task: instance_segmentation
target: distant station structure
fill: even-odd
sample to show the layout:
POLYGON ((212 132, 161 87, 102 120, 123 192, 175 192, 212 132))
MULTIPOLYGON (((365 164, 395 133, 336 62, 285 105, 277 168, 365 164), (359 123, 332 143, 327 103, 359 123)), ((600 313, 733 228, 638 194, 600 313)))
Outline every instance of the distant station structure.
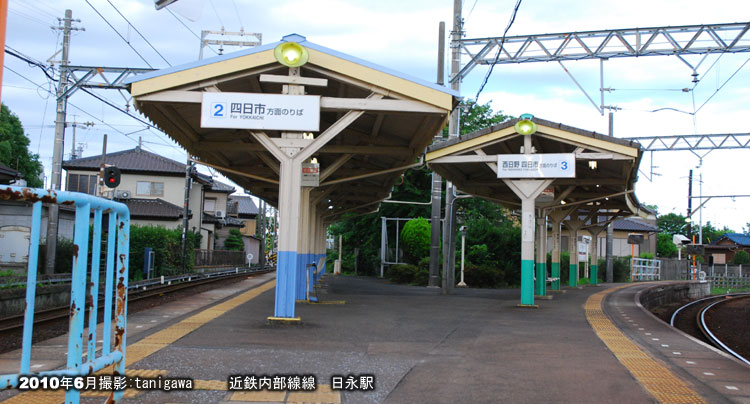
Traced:
MULTIPOLYGON (((521 209, 522 234, 521 257, 521 306, 534 307, 534 296, 546 295, 546 282, 550 281, 552 290, 560 290, 560 253, 561 223, 569 230, 569 251, 576 251, 577 233, 585 228, 592 235, 591 282, 597 284, 597 237, 611 222, 620 217, 636 215, 651 219, 650 212, 642 209, 634 193, 637 171, 643 152, 639 144, 632 141, 618 139, 544 120, 523 114, 519 119, 509 121, 451 140, 433 145, 427 149, 426 160, 429 167, 464 192, 496 202, 510 209, 521 209), (552 229, 552 265, 548 279, 546 268, 546 232, 549 222, 552 229)), ((578 259, 575 253, 571 255, 568 285, 575 287, 578 282, 578 259)))

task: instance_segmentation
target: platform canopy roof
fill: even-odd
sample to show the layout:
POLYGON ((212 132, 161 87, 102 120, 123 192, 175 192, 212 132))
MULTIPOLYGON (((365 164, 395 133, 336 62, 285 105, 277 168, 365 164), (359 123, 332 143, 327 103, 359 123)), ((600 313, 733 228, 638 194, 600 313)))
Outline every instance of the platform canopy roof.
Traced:
MULTIPOLYGON (((589 223, 597 221, 596 217, 607 217, 609 221, 618 217, 636 215, 653 220, 653 215, 650 210, 642 208, 633 191, 643 151, 638 143, 612 137, 533 117, 538 131, 530 136, 534 153, 573 153, 575 157, 575 178, 557 178, 552 183, 553 194, 542 195, 537 201, 536 208, 559 209, 578 208, 579 215, 589 215, 589 223)), ((457 186, 458 190, 497 202, 510 209, 520 208, 520 200, 497 174, 498 155, 522 154, 524 139, 513 126, 521 119, 515 119, 454 139, 435 144, 427 148, 426 161, 430 168, 457 186)))
POLYGON ((446 123, 448 115, 457 102, 457 93, 445 87, 423 81, 307 41, 303 36, 292 34, 284 37, 281 41, 196 62, 140 75, 130 79, 129 84, 136 108, 198 160, 217 169, 237 184, 274 205, 278 204, 279 163, 268 150, 269 145, 283 149, 285 145, 279 130, 219 129, 201 128, 201 105, 203 92, 218 92, 281 94, 289 84, 304 86, 304 94, 320 96, 320 130, 312 133, 314 139, 305 139, 306 144, 321 148, 312 155, 320 163, 320 186, 314 189, 310 197, 329 212, 327 216, 330 220, 345 212, 364 212, 376 209, 378 202, 387 197, 392 187, 407 168, 417 162, 427 146, 446 123), (274 56, 276 46, 285 42, 295 42, 306 48, 309 54, 307 63, 297 68, 284 67, 274 56), (291 80, 293 69, 299 69, 291 80))

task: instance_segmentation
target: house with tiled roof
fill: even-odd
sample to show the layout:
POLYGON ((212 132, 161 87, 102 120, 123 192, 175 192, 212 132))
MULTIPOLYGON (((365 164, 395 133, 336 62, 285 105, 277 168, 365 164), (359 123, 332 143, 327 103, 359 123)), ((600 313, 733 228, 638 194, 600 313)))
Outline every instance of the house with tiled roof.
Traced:
POLYGON ((721 264, 732 263, 732 262, 737 251, 742 250, 750 253, 750 234, 736 233, 725 233, 710 244, 705 246, 705 255, 712 257, 713 264, 721 264))
MULTIPOLYGON (((657 240, 659 229, 655 222, 638 217, 627 217, 618 219, 612 222, 613 226, 613 256, 620 256, 618 257, 630 256, 634 249, 636 257, 644 253, 656 254, 657 240), (634 234, 643 236, 643 241, 639 244, 634 245, 628 244, 628 236, 634 234)), ((606 257, 606 232, 598 233, 598 257, 606 257)), ((564 226, 560 237, 562 238, 561 247, 563 251, 567 251, 568 247, 568 233, 564 226)), ((579 232, 579 236, 584 235, 591 237, 590 233, 585 228, 579 232)), ((548 241, 548 248, 551 249, 551 241, 548 241)), ((602 217, 599 221, 603 221, 602 217)))
MULTIPOLYGON (((113 192, 113 198, 128 205, 131 213, 131 225, 155 225, 170 228, 182 227, 184 220, 184 208, 186 164, 178 162, 145 150, 139 147, 133 149, 105 154, 105 164, 118 167, 121 172, 121 184, 113 192)), ((188 215, 188 229, 201 233, 201 249, 223 249, 223 239, 229 234, 227 228, 242 228, 243 222, 226 216, 228 195, 235 192, 235 188, 215 180, 210 176, 193 171, 190 177, 190 193, 188 215)), ((66 173, 66 190, 91 194, 96 194, 97 182, 102 156, 98 155, 62 162, 66 173)))
POLYGON ((7 166, 0 162, 0 184, 10 184, 17 185, 16 181, 23 179, 23 175, 18 171, 11 168, 7 166))

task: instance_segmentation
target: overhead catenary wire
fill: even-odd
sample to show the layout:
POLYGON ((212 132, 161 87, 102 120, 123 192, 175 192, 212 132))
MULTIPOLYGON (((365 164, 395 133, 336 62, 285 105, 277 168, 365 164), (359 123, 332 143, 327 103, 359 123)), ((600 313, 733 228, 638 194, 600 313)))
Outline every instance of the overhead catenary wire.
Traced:
POLYGON ((106 0, 115 10, 135 31, 164 61, 169 67, 173 66, 169 62, 151 43, 126 17, 120 11, 110 0, 106 0))
POLYGON ((495 58, 488 71, 480 87, 475 96, 475 100, 478 100, 479 96, 483 90, 487 83, 492 72, 500 57, 504 44, 506 36, 509 30, 513 24, 515 20, 516 16, 521 4, 522 0, 517 0, 510 18, 501 38, 495 58))
MULTIPOLYGON (((137 140, 130 138, 129 135, 140 132, 144 130, 149 130, 154 129, 158 132, 155 136, 164 143, 165 146, 173 148, 182 151, 180 147, 166 143, 158 134, 163 132, 157 127, 147 122, 115 105, 114 103, 89 91, 88 89, 83 88, 80 90, 90 95, 99 100, 103 103, 113 108, 146 126, 145 128, 128 133, 123 132, 112 125, 69 101, 68 100, 67 104, 96 120, 100 122, 106 126, 132 140, 137 142, 137 140)), ((6 53, 18 58, 28 63, 33 66, 39 67, 45 74, 52 83, 56 81, 49 73, 44 65, 18 54, 11 50, 6 49, 6 53)), ((35 82, 27 77, 8 67, 3 67, 24 79, 38 88, 45 91, 54 97, 55 92, 35 82)), ((155 153, 157 151, 146 149, 155 153)))
POLYGON ((734 78, 750 60, 750 56, 749 58, 747 58, 733 74, 718 88, 703 102, 703 104, 695 110, 695 114, 697 114, 715 95, 726 86, 726 84, 734 78))
POLYGON ((150 68, 154 68, 135 48, 128 40, 124 37, 120 33, 89 1, 90 0, 85 0, 88 5, 97 13, 114 32, 134 51, 150 68))
POLYGON ((244 25, 241 19, 241 15, 237 7, 236 2, 235 0, 232 0, 232 3, 234 7, 236 15, 240 24, 240 28, 243 29, 244 29, 244 25))
MULTIPOLYGON (((201 37, 199 36, 190 28, 175 14, 168 8, 164 8, 184 27, 194 36, 199 40, 201 40, 201 37)), ((209 45, 205 46, 208 47, 214 54, 219 55, 219 53, 209 45)))

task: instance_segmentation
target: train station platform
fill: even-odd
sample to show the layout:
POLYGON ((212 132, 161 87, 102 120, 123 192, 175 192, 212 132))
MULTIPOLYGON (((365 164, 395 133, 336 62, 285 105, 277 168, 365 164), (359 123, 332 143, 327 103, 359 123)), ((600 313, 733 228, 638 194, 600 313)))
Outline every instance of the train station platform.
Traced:
MULTIPOLYGON (((219 289, 205 292, 128 316, 127 376, 193 379, 192 390, 126 390, 124 403, 533 403, 750 403, 750 368, 660 322, 636 304, 634 295, 647 284, 615 285, 570 289, 551 300, 540 300, 538 309, 517 308, 520 290, 457 289, 453 295, 443 296, 439 289, 396 285, 370 277, 326 276, 319 292, 320 304, 298 304, 297 313, 303 321, 296 325, 267 324, 267 317, 273 312, 275 279, 271 273, 219 289), (248 381, 265 379, 276 388, 257 390, 248 381), (296 378, 302 385, 280 385, 281 377, 288 383, 296 378), (315 391, 304 387, 314 377, 315 391)), ((62 403, 62 391, 32 392, 0 391, 0 403, 62 403)), ((0 373, 13 372, 7 366, 18 352, 0 355, 0 373)), ((99 403, 105 400, 94 391, 83 394, 82 403, 99 403)), ((33 357, 32 366, 44 359, 33 357)))

